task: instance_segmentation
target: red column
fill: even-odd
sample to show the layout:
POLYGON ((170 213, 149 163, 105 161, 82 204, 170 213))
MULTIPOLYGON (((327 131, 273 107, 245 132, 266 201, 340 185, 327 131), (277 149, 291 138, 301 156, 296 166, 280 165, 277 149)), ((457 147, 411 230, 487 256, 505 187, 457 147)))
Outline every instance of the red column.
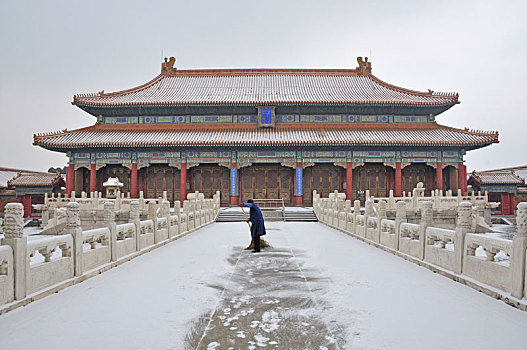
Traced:
POLYGON ((138 176, 137 163, 132 163, 131 178, 131 198, 138 198, 138 180, 137 182, 138 176))
POLYGON ((69 197, 70 196, 75 187, 75 177, 74 166, 75 165, 71 164, 67 166, 66 173, 66 193, 69 197))
POLYGON ((238 205, 238 197, 239 199, 238 190, 238 178, 237 163, 231 163, 231 167, 230 180, 231 180, 230 187, 231 187, 230 194, 230 204, 233 205, 238 205))
POLYGON ((183 202, 186 198, 186 180, 187 174, 186 163, 181 163, 180 183, 180 201, 182 206, 183 202))
POLYGON ((501 195, 501 209, 502 215, 510 215, 509 204, 510 206, 509 194, 504 192, 502 192, 501 195))
POLYGON ((463 195, 465 195, 464 188, 465 181, 463 179, 465 178, 464 171, 464 166, 463 162, 459 162, 458 165, 458 189, 461 189, 463 195))
POLYGON ((510 199, 510 211, 511 215, 514 215, 515 211, 515 206, 516 208, 515 201, 515 197, 513 193, 511 193, 510 195, 509 193, 510 199))
POLYGON ((96 164, 91 164, 90 173, 90 192, 95 192, 96 190, 96 183, 97 179, 96 174, 96 164))
POLYGON ((467 195, 467 180, 468 182, 467 175, 467 169, 466 165, 463 165, 463 191, 464 195, 467 195))
POLYGON ((401 162, 396 162, 395 177, 395 196, 398 197, 402 196, 402 177, 401 162))
POLYGON ((346 194, 347 200, 353 201, 353 197, 352 178, 352 162, 347 162, 346 165, 346 194))
POLYGON ((23 216, 25 217, 29 217, 31 214, 31 195, 26 194, 19 198, 20 203, 23 204, 24 209, 24 213, 23 216))
POLYGON ((443 190, 443 179, 442 166, 442 162, 437 162, 436 164, 437 168, 436 169, 437 187, 438 190, 443 190))

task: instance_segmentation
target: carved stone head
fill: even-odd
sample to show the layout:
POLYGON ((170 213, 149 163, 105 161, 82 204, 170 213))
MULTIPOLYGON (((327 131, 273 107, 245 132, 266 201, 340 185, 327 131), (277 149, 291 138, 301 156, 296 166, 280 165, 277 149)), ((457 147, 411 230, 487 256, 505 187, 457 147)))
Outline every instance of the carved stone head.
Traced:
POLYGON ((518 204, 517 209, 517 235, 523 237, 527 236, 527 204, 526 202, 522 202, 518 204))
POLYGON ((461 202, 458 207, 457 216, 457 227, 462 228, 470 229, 472 225, 472 204, 469 202, 461 202))
POLYGON ((406 219, 406 202, 402 201, 398 201, 397 203, 396 201, 396 217, 402 219, 406 219))
POLYGON ((5 207, 4 215, 5 231, 5 238, 21 238, 23 235, 23 218, 24 208, 21 203, 8 203, 5 207))
POLYGON ((80 212, 79 204, 76 202, 71 202, 67 204, 66 217, 66 228, 70 229, 74 229, 79 227, 80 225, 80 221, 79 210, 80 212))
POLYGON ((433 216, 433 208, 432 203, 431 201, 427 201, 422 203, 421 214, 421 219, 424 220, 431 221, 433 216))
POLYGON ((104 203, 104 220, 107 221, 115 221, 115 205, 113 202, 109 202, 109 201, 104 203))
POLYGON ((139 214, 140 216, 139 209, 139 201, 135 200, 130 202, 130 218, 131 220, 135 220, 139 219, 139 214))
POLYGON ((365 203, 365 215, 368 216, 372 216, 374 215, 373 208, 373 202, 369 199, 367 199, 365 203))
POLYGON ((170 213, 170 202, 167 200, 163 200, 161 204, 161 216, 163 217, 167 217, 170 213))
POLYGON ((386 217, 387 205, 386 201, 382 200, 378 203, 378 217, 382 217, 382 218, 386 217))

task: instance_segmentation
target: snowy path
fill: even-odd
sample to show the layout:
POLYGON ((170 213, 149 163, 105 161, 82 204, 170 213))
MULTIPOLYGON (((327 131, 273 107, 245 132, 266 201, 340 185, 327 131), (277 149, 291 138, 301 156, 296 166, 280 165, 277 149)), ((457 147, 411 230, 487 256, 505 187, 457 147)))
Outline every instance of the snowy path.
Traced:
POLYGON ((381 349, 523 349, 527 343, 527 314, 446 278, 317 223, 295 223, 269 222, 267 238, 274 248, 255 255, 242 249, 249 241, 246 223, 214 224, 89 280, 0 317, 0 349, 161 349, 182 349, 187 348, 216 349, 268 349, 381 349))

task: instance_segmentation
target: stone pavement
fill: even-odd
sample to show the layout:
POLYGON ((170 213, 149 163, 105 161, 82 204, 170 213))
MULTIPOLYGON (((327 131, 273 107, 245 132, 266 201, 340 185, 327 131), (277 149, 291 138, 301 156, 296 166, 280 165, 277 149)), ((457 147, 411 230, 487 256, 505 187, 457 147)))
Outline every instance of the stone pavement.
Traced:
POLYGON ((338 343, 342 343, 342 339, 337 339, 337 324, 326 324, 319 315, 325 311, 325 305, 312 292, 311 288, 323 288, 323 284, 330 283, 315 270, 301 268, 298 256, 301 252, 288 249, 268 249, 256 254, 236 248, 232 252, 228 260, 233 266, 233 271, 223 285, 213 286, 219 290, 221 295, 217 305, 211 314, 206 314, 194 323, 194 327, 186 340, 186 349, 255 349, 259 347, 289 349, 339 349, 338 343))

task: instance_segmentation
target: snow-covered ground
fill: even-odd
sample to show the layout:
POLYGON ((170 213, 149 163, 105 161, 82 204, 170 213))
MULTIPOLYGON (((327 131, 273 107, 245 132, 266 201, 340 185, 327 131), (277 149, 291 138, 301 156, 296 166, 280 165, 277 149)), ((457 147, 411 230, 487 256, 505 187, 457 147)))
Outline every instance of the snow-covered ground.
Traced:
POLYGON ((242 250, 249 242, 246 222, 214 224, 93 278, 29 305, 0 316, 0 349, 25 349, 37 347, 41 349, 230 349, 285 349, 524 349, 527 342, 527 314, 472 289, 331 229, 319 223, 298 223, 268 222, 266 239, 275 247, 256 254, 242 250))

